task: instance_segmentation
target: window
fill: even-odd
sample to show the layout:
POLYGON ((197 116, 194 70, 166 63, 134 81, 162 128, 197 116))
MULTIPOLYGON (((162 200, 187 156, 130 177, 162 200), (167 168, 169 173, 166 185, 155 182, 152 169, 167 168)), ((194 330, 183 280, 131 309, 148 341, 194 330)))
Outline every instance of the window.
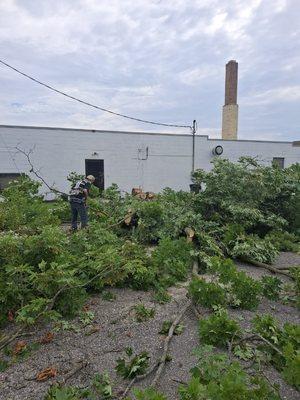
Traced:
POLYGON ((277 166, 282 169, 284 168, 284 158, 278 157, 273 157, 273 165, 277 166))
POLYGON ((19 173, 0 173, 0 191, 1 191, 7 187, 10 181, 14 180, 20 177, 22 175, 19 173))

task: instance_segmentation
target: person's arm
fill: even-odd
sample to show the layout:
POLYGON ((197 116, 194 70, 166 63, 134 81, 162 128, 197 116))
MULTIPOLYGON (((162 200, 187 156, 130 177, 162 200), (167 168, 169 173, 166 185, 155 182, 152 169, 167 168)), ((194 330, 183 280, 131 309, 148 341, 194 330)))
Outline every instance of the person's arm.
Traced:
POLYGON ((87 202, 88 196, 88 190, 87 189, 83 189, 83 193, 85 198, 85 204, 87 202))

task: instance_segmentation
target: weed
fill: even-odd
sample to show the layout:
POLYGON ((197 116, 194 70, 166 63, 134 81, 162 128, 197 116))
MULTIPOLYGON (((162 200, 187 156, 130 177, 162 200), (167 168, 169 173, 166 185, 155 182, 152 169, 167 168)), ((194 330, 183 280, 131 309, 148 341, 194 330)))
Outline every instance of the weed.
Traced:
MULTIPOLYGON (((170 329, 172 325, 172 321, 164 321, 162 325, 162 327, 160 331, 159 330, 159 334, 166 335, 169 333, 169 329, 170 329)), ((180 335, 184 330, 184 325, 182 324, 177 324, 174 330, 174 335, 180 335)))
POLYGON ((155 313, 155 309, 153 308, 148 308, 143 305, 144 304, 139 304, 135 306, 134 307, 135 313, 135 317, 137 322, 144 322, 154 317, 155 313))
POLYGON ((149 365, 148 359, 150 358, 147 352, 143 352, 135 356, 130 360, 128 362, 123 358, 119 358, 117 361, 116 371, 118 375, 122 376, 125 379, 131 379, 138 375, 143 375, 146 371, 149 365))
POLYGON ((105 290, 101 293, 101 298, 106 301, 112 301, 116 300, 116 296, 113 292, 105 290))

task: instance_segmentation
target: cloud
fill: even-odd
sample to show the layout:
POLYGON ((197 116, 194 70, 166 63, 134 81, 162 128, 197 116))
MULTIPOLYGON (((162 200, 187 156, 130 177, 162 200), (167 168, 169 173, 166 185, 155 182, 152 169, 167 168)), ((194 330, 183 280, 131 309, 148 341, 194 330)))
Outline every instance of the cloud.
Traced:
MULTIPOLYGON (((229 59, 236 59, 239 63, 240 136, 250 133, 254 135, 265 129, 275 137, 282 132, 282 120, 271 112, 274 104, 290 104, 285 110, 285 135, 293 140, 297 137, 299 118, 296 108, 300 106, 299 89, 300 84, 299 71, 300 32, 299 25, 300 3, 296 0, 164 0, 54 0, 50 2, 37 2, 33 0, 5 0, 0 3, 0 55, 7 61, 28 73, 62 90, 103 107, 141 118, 165 122, 190 124, 193 119, 197 119, 199 127, 210 135, 219 135, 221 126, 221 112, 224 99, 224 66, 229 59), (269 130, 270 119, 273 125, 269 130)), ((120 119, 60 97, 0 66, 0 111, 2 124, 70 126, 106 129, 165 130, 165 128, 138 124, 132 121, 120 119)))
POLYGON ((253 94, 241 100, 241 104, 246 105, 265 105, 275 103, 295 102, 300 100, 300 85, 296 85, 294 86, 289 86, 270 89, 265 91, 253 94))

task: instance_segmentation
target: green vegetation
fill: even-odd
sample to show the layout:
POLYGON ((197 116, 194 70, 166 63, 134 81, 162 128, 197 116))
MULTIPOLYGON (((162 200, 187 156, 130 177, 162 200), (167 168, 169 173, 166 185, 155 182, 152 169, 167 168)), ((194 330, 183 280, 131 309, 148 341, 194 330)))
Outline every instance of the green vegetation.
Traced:
POLYGON ((300 326, 287 323, 280 329, 278 322, 270 315, 257 316, 253 319, 253 330, 267 340, 260 348, 270 357, 271 361, 276 368, 281 371, 284 378, 288 383, 295 386, 299 391, 300 389, 300 326))
POLYGON ((135 306, 134 307, 135 313, 135 317, 137 322, 144 322, 154 317, 155 313, 155 310, 152 308, 148 308, 143 305, 144 304, 139 304, 135 306))
POLYGON ((213 346, 203 346, 198 349, 196 353, 199 360, 197 366, 192 369, 192 377, 187 385, 182 385, 179 390, 181 400, 229 400, 234 399, 257 400, 281 400, 276 387, 271 387, 267 381, 258 375, 251 376, 245 372, 240 364, 236 361, 231 361, 225 353, 213 354, 213 346))
POLYGON ((241 334, 241 330, 238 324, 235 320, 229 318, 228 313, 223 309, 219 309, 212 315, 199 321, 199 335, 201 343, 206 344, 214 345, 222 347, 226 347, 228 342, 230 342, 234 339, 237 339, 241 334))
MULTIPOLYGON (((167 288, 189 279, 194 260, 199 262, 201 271, 211 275, 205 278, 194 277, 189 286, 189 295, 194 303, 215 311, 212 315, 199 321, 199 334, 201 342, 222 347, 232 344, 243 334, 239 326, 221 306, 253 310, 257 308, 262 296, 275 301, 284 296, 284 289, 279 278, 265 277, 257 281, 237 269, 232 259, 272 263, 280 251, 299 251, 300 164, 282 170, 274 166, 263 166, 253 159, 244 156, 236 164, 224 159, 215 159, 210 173, 198 169, 191 178, 204 189, 198 193, 176 192, 168 187, 149 201, 127 194, 122 196, 117 186, 113 185, 99 194, 97 189, 93 188, 89 202, 90 228, 71 234, 62 229, 61 224, 70 218, 69 203, 61 198, 50 204, 45 203, 39 193, 40 185, 24 175, 1 193, 0 212, 0 323, 3 326, 13 322, 24 328, 45 319, 54 321, 57 329, 78 329, 64 318, 78 316, 81 326, 90 326, 94 319, 93 313, 81 309, 89 296, 98 293, 107 301, 115 300, 110 287, 129 287, 136 290, 152 290, 156 301, 162 304, 170 299, 167 288)), ((193 370, 192 379, 180 389, 180 400, 229 399, 233 398, 277 400, 278 393, 260 377, 248 375, 237 362, 233 362, 222 355, 208 354, 201 349, 198 367, 193 370)), ((270 316, 259 316, 253 322, 255 334, 265 339, 259 346, 259 351, 268 357, 287 382, 299 389, 299 327, 287 324, 282 328, 270 316)), ((87 390, 55 385, 47 392, 47 400, 92 398, 109 399, 113 394, 108 375, 98 375, 87 390)), ((116 370, 120 376, 131 379, 146 372, 150 358, 145 351, 137 355, 127 354, 128 359, 119 358, 116 370)), ((136 400, 165 400, 165 396, 151 389, 134 392, 136 400)), ((232 349, 233 354, 248 360, 256 352, 248 343, 232 349)), ((134 307, 138 321, 145 321, 154 316, 154 310, 141 305, 134 307)), ((299 268, 291 272, 295 278, 294 293, 287 300, 299 304, 300 288, 299 268)), ((1 357, 0 370, 6 369, 10 362, 1 357)), ((171 322, 166 320, 160 332, 166 334, 171 322)), ((79 177, 74 171, 68 178, 72 182, 79 177)), ((181 333, 184 325, 178 324, 174 334, 181 333)), ((25 355, 30 346, 20 352, 25 355)))
POLYGON ((119 375, 126 379, 131 379, 137 376, 138 375, 143 375, 146 371, 149 365, 148 359, 150 358, 147 352, 143 352, 139 354, 134 356, 129 360, 127 361, 123 358, 119 358, 117 361, 116 371, 118 375, 119 375))

